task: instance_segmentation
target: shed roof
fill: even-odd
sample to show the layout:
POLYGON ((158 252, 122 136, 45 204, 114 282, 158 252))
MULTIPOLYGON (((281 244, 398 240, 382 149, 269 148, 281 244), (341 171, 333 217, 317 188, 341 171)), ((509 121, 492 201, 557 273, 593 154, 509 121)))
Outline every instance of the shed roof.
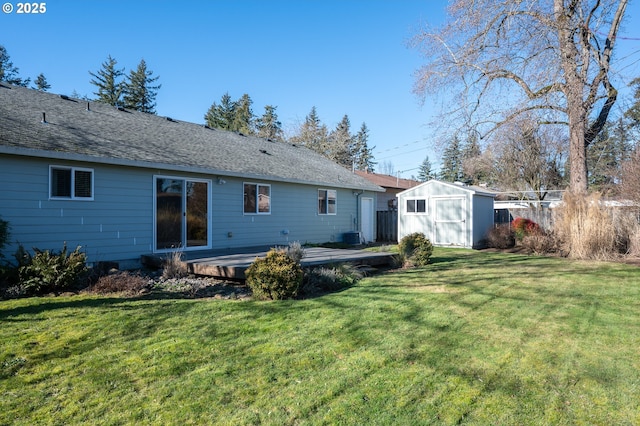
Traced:
POLYGON ((355 171, 355 173, 363 177, 371 182, 384 188, 403 189, 407 189, 419 185, 421 182, 409 179, 404 179, 396 177, 389 175, 374 173, 363 171, 355 171))
POLYGON ((119 109, 103 103, 86 101, 1 83, 0 88, 0 153, 92 162, 231 176, 376 191, 385 191, 378 186, 314 152, 301 146, 216 129, 146 113, 119 109))
POLYGON ((495 198, 498 193, 491 191, 486 188, 458 183, 445 182, 437 180, 430 180, 419 185, 415 187, 408 189, 397 194, 399 196, 404 195, 411 192, 427 186, 438 185, 445 186, 476 195, 490 197, 495 198))

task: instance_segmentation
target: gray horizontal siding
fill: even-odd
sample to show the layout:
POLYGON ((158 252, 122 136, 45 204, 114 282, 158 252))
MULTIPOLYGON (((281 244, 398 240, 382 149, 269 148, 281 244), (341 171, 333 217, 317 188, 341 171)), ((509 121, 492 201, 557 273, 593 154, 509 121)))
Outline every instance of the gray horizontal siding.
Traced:
POLYGON ((350 190, 338 190, 338 215, 318 215, 317 210, 317 191, 322 188, 308 185, 300 185, 263 181, 227 179, 226 185, 217 185, 214 180, 212 209, 213 223, 213 248, 245 247, 263 245, 286 244, 293 241, 320 243, 330 241, 341 241, 343 233, 353 230, 352 219, 356 214, 356 199, 350 190), (244 182, 271 184, 271 214, 243 214, 243 186, 244 182), (229 237, 229 231, 233 236, 229 237))
POLYGON ((1 156, 0 167, 5 184, 0 190, 0 216, 10 223, 11 240, 6 252, 13 253, 21 243, 27 250, 36 247, 40 249, 60 250, 65 242, 71 250, 79 244, 87 254, 90 262, 105 260, 123 261, 137 259, 141 252, 148 252, 152 247, 152 182, 148 174, 133 169, 108 167, 57 161, 1 156), (72 200, 49 200, 49 165, 86 167, 94 169, 94 201, 72 200))
MULTIPOLYGON (((0 174, 4 183, 0 188, 0 216, 11 224, 11 242, 4 252, 8 258, 21 243, 25 248, 60 250, 65 241, 70 249, 80 245, 87 254, 90 262, 105 261, 117 261, 127 265, 137 262, 141 254, 153 252, 154 224, 154 176, 206 179, 211 183, 211 248, 219 249, 269 245, 285 245, 289 242, 316 243, 331 241, 342 241, 344 233, 357 229, 358 201, 352 190, 317 186, 193 174, 179 174, 156 170, 30 158, 18 156, 0 155, 0 174), (70 200, 49 200, 49 165, 91 168, 94 172, 94 201, 70 200), (243 214, 243 182, 271 184, 271 214, 243 214), (318 215, 317 210, 317 190, 322 189, 337 189, 337 215, 318 215), (218 177, 224 178, 225 184, 218 184, 218 177)), ((365 192, 363 196, 376 197, 376 192, 365 192)))

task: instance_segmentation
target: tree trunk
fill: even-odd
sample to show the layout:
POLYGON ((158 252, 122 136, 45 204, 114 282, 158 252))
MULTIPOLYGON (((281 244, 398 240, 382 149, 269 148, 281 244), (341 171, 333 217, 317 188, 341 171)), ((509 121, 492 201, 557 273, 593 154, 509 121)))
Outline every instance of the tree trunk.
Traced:
POLYGON ((588 186, 588 175, 586 153, 585 129, 586 127, 586 113, 579 105, 575 105, 576 101, 571 102, 568 98, 567 105, 568 109, 570 146, 569 154, 570 164, 570 190, 574 193, 586 193, 588 186))

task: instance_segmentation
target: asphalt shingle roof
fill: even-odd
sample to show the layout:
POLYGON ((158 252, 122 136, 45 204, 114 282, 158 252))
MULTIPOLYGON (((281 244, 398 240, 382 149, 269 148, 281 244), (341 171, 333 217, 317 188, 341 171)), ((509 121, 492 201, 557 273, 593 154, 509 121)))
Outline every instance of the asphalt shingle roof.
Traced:
POLYGON ((356 171, 355 173, 365 178, 371 182, 375 184, 385 188, 402 189, 407 189, 419 185, 421 182, 409 179, 405 179, 399 178, 393 176, 362 171, 356 171))
POLYGON ((335 163, 304 147, 205 127, 200 125, 135 111, 124 111, 105 104, 80 100, 1 83, 0 88, 0 153, 8 153, 94 162, 148 167, 250 178, 379 191, 383 189, 335 163), (43 112, 47 120, 43 124, 43 112))

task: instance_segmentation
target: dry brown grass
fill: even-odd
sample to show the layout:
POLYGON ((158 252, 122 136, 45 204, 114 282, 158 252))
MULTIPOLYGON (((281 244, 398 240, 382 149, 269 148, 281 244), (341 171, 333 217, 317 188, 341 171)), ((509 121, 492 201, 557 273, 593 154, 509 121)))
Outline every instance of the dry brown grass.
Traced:
POLYGON ((182 278, 188 275, 186 264, 182 260, 182 250, 175 250, 167 257, 163 265, 163 269, 162 276, 163 279, 182 278))
POLYGON ((89 292, 99 294, 121 293, 129 295, 136 295, 148 290, 151 286, 148 279, 138 274, 126 271, 122 271, 100 277, 94 285, 90 287, 89 292))
POLYGON ((633 217, 607 207, 602 201, 600 194, 594 193, 587 196, 565 193, 561 207, 557 208, 554 229, 559 238, 562 249, 569 257, 581 259, 591 259, 608 260, 629 253, 631 247, 638 247, 638 223, 633 217))

